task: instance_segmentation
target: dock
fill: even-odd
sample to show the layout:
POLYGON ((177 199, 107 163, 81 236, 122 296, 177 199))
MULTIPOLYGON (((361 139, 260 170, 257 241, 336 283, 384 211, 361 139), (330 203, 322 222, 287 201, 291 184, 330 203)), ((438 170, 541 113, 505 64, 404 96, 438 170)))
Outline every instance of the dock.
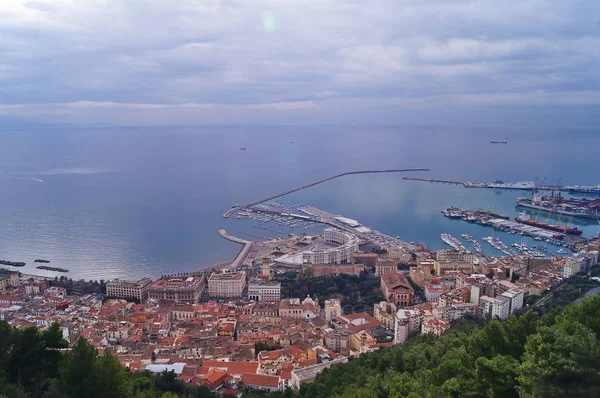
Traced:
MULTIPOLYGON (((461 185, 465 187, 476 188, 491 188, 486 185, 489 183, 477 183, 466 181, 462 181, 439 179, 428 178, 408 177, 403 177, 403 180, 414 181, 419 181, 424 182, 445 184, 454 185, 461 185)), ((539 190, 544 190, 549 191, 553 190, 558 191, 567 191, 570 189, 566 186, 558 186, 540 185, 536 185, 535 188, 539 190)), ((513 188, 492 188, 494 189, 515 189, 513 188)), ((522 189, 532 191, 533 188, 529 189, 522 189)))
POLYGON ((347 172, 334 175, 317 181, 293 188, 262 198, 243 204, 234 206, 223 214, 222 218, 228 218, 233 214, 238 211, 282 196, 314 186, 334 179, 349 175, 362 174, 389 173, 407 172, 430 171, 428 168, 416 168, 414 169, 397 169, 375 170, 364 170, 347 172))

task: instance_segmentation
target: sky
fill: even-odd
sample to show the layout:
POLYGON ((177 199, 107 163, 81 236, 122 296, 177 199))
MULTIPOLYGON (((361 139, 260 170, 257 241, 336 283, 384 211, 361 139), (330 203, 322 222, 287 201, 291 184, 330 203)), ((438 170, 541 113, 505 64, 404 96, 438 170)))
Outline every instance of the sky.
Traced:
POLYGON ((48 0, 42 1, 0 0, 0 122, 19 121, 45 123, 144 125, 195 124, 446 124, 533 124, 597 126, 600 121, 600 1, 596 0, 226 0, 48 0))

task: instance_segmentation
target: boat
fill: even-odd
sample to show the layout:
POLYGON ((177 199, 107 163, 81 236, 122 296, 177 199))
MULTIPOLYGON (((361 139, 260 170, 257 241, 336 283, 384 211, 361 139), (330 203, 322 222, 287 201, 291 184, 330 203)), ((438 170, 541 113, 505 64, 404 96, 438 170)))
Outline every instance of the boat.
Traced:
POLYGON ((36 263, 50 263, 50 261, 48 260, 41 259, 37 259, 33 261, 36 263))
POLYGON ((577 236, 582 235, 583 231, 576 227, 572 228, 563 227, 559 225, 550 224, 530 219, 529 215, 523 212, 521 212, 514 220, 518 222, 524 224, 529 225, 540 228, 577 236))
POLYGON ((245 151, 246 149, 246 147, 240 147, 240 151, 241 150, 245 151))
POLYGON ((570 193, 575 193, 596 194, 600 194, 600 185, 596 186, 583 186, 576 185, 572 186, 567 186, 563 188, 568 191, 570 193))
POLYGON ((26 265, 26 263, 24 262, 16 262, 4 260, 0 260, 0 264, 3 265, 5 265, 17 267, 22 267, 26 265))
POLYGON ((464 184, 463 182, 463 187, 468 188, 486 188, 489 186, 485 183, 466 182, 464 184))
POLYGON ((507 141, 505 140, 491 140, 490 143, 493 144, 507 144, 507 141))
POLYGON ((531 198, 517 198, 517 206, 539 210, 550 213, 570 216, 587 219, 600 220, 600 199, 572 198, 563 198, 560 193, 555 195, 547 196, 542 196, 537 192, 535 192, 531 198))
POLYGON ((534 190, 535 186, 534 182, 530 181, 521 181, 513 183, 505 183, 498 180, 494 182, 486 184, 488 188, 507 189, 530 190, 534 190))

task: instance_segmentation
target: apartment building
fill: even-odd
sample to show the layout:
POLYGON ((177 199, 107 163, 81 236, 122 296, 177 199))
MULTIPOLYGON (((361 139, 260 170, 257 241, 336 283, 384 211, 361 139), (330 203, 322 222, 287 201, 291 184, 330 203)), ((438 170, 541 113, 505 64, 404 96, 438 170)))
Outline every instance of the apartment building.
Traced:
POLYGON ((232 298, 243 297, 245 286, 246 288, 246 275, 245 271, 238 271, 240 272, 226 273, 213 273, 208 280, 208 296, 216 298, 232 298))
POLYGON ((142 302, 146 301, 148 297, 148 290, 153 281, 149 278, 143 278, 136 281, 122 280, 116 279, 106 284, 107 292, 107 296, 112 296, 125 299, 130 298, 134 298, 142 302))

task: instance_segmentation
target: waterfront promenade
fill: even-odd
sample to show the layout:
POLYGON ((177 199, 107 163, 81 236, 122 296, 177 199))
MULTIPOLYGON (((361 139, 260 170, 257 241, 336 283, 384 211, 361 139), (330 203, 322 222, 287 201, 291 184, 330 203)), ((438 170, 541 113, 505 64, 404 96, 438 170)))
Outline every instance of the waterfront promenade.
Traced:
POLYGON ((334 175, 317 181, 293 188, 262 198, 243 204, 234 206, 223 214, 222 218, 228 218, 233 214, 238 211, 282 196, 307 188, 347 175, 362 174, 389 173, 407 172, 430 171, 428 168, 416 168, 412 169, 396 169, 374 170, 365 170, 346 172, 334 175))

